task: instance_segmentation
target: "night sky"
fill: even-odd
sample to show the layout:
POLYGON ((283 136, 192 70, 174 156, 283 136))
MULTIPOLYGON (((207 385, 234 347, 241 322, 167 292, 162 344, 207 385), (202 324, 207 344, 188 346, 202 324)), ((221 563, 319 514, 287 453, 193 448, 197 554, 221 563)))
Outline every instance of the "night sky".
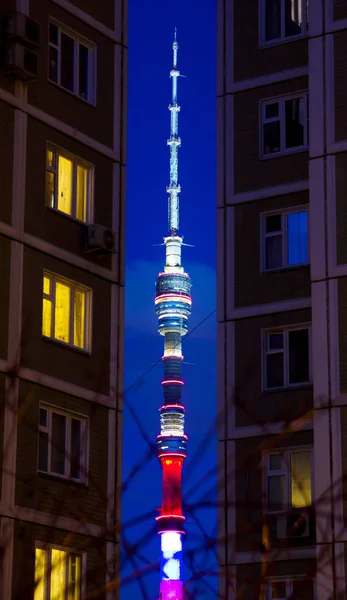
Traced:
MULTIPOLYGON (((186 431, 189 437, 188 456, 183 472, 185 501, 194 506, 193 515, 187 515, 187 532, 185 549, 202 547, 205 541, 204 534, 216 538, 216 508, 198 508, 202 499, 215 503, 216 463, 216 338, 215 313, 199 325, 215 308, 215 160, 216 47, 215 0, 204 0, 203 4, 194 0, 153 0, 149 2, 129 0, 128 146, 127 155, 127 257, 125 355, 125 390, 123 460, 123 480, 127 482, 123 497, 123 536, 126 543, 136 545, 135 564, 125 558, 124 576, 158 561, 160 556, 159 536, 155 534, 155 510, 161 504, 161 469, 154 455, 137 475, 128 480, 132 468, 144 459, 150 450, 145 438, 154 443, 159 432, 159 407, 162 402, 162 367, 163 339, 157 332, 157 322, 154 310, 155 280, 165 261, 165 247, 160 245, 167 232, 167 195, 165 189, 169 181, 169 149, 166 143, 169 133, 171 86, 169 73, 172 63, 173 26, 177 25, 178 67, 185 78, 178 79, 179 129, 182 145, 179 151, 179 182, 181 186, 180 232, 191 247, 183 247, 182 262, 192 279, 193 312, 189 322, 190 331, 198 326, 183 343, 184 362, 182 371, 184 380, 183 401, 186 407, 186 431), (136 414, 140 427, 135 422, 131 412, 136 414), (129 524, 139 516, 138 525, 129 524)), ((122 587, 122 600, 148 597, 152 600, 158 596, 159 574, 153 571, 141 578, 142 590, 137 582, 122 587)), ((208 568, 217 569, 212 552, 194 551, 192 557, 195 572, 208 568)), ((215 597, 201 581, 190 587, 197 599, 215 597)), ((191 571, 187 565, 185 579, 189 578, 191 571)), ((215 581, 208 577, 207 585, 215 585, 215 581)))

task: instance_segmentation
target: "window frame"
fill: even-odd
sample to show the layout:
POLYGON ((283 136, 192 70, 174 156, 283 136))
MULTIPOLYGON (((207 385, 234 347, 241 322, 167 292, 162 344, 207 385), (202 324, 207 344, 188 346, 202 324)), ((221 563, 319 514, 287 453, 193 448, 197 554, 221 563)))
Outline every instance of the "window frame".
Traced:
POLYGON ((260 269, 261 273, 269 273, 294 269, 310 265, 310 261, 309 253, 310 241, 309 231, 310 225, 309 205, 301 205, 260 213, 260 269), (287 216, 290 214, 294 214, 307 211, 307 256, 308 260, 305 262, 297 263, 292 265, 288 264, 288 237, 287 216), (266 217, 281 215, 282 256, 282 267, 266 268, 266 238, 279 235, 279 232, 266 233, 266 217))
POLYGON ((262 392, 270 393, 287 389, 293 389, 305 387, 312 385, 312 323, 308 322, 298 324, 269 328, 265 328, 261 330, 262 358, 262 392), (308 367, 309 377, 309 381, 297 383, 289 383, 289 365, 288 361, 289 353, 289 333, 295 331, 303 330, 308 329, 308 359, 309 363, 308 367), (283 386, 271 387, 267 387, 267 354, 283 353, 283 386), (283 350, 268 350, 267 343, 267 336, 272 333, 283 333, 283 350))
POLYGON ((290 94, 259 100, 259 107, 260 130, 259 142, 260 146, 259 151, 260 160, 266 160, 270 159, 302 152, 308 151, 308 90, 298 90, 297 92, 290 94), (304 142, 302 145, 289 148, 285 148, 285 105, 286 101, 294 100, 304 98, 305 115, 304 138, 304 142), (280 124, 280 149, 279 151, 267 154, 264 153, 264 125, 267 123, 274 122, 279 120, 280 124), (279 116, 277 117, 265 118, 265 107, 274 103, 279 103, 279 116))
MULTIPOLYGON (((35 559, 36 557, 36 549, 44 550, 46 554, 45 575, 45 596, 44 600, 50 600, 51 598, 50 584, 51 570, 51 558, 52 550, 57 550, 65 552, 67 557, 73 555, 77 555, 81 557, 81 574, 80 597, 84 598, 86 594, 86 578, 87 556, 86 552, 57 544, 49 544, 35 540, 35 559)), ((65 588, 65 600, 68 600, 68 592, 70 584, 69 584, 67 576, 66 580, 68 583, 65 588)), ((66 570, 68 573, 68 560, 66 560, 66 570)), ((34 590, 36 590, 36 586, 35 584, 34 590)))
POLYGON ((46 166, 45 205, 48 209, 55 211, 59 214, 85 225, 94 223, 94 212, 95 182, 95 166, 87 161, 78 156, 55 144, 48 141, 46 144, 46 166), (59 155, 73 162, 72 195, 72 215, 58 209, 57 205, 58 183, 58 155, 59 155), (81 220, 76 216, 77 170, 78 165, 86 168, 87 172, 86 216, 86 221, 81 220), (48 172, 55 174, 54 197, 54 206, 50 206, 47 202, 47 192, 48 172), (55 152, 55 167, 49 167, 47 157, 49 151, 55 152))
POLYGON ((54 18, 49 18, 48 25, 48 51, 47 78, 48 82, 56 86, 75 97, 91 106, 96 107, 96 93, 97 71, 97 48, 96 44, 81 35, 76 31, 66 26, 54 18), (61 37, 62 33, 74 40, 74 61, 73 84, 73 91, 68 89, 61 85, 61 37), (88 98, 83 98, 79 93, 79 49, 80 43, 88 49, 88 98), (50 79, 49 72, 49 48, 52 47, 57 51, 57 81, 50 79), (56 26, 58 30, 58 43, 54 44, 50 39, 50 25, 56 26))
POLYGON ((42 432, 48 434, 48 454, 47 461, 48 467, 47 471, 39 469, 39 458, 40 442, 38 437, 37 469, 38 473, 74 482, 87 486, 88 484, 89 460, 89 421, 88 417, 71 411, 67 411, 46 403, 40 403, 38 414, 38 433, 42 432), (64 464, 65 470, 65 474, 61 474, 51 470, 52 424, 52 417, 53 413, 61 415, 65 417, 66 421, 65 431, 66 435, 65 446, 65 460, 64 464), (72 419, 77 420, 81 422, 81 457, 80 466, 81 478, 72 477, 69 473, 71 472, 71 423, 72 419), (47 414, 47 426, 40 425, 40 409, 46 410, 47 414))
MULTIPOLYGON (((92 348, 92 321, 93 299, 93 290, 79 283, 47 270, 43 270, 42 285, 41 321, 41 338, 49 341, 85 354, 91 354, 92 348), (71 342, 65 342, 54 337, 55 315, 55 306, 56 298, 55 289, 57 281, 58 282, 68 286, 73 290, 78 290, 84 292, 86 301, 85 305, 84 324, 84 333, 85 343, 83 348, 75 345, 71 342), (43 303, 44 298, 52 303, 51 328, 51 336, 44 335, 42 331, 43 303), (50 278, 51 285, 49 294, 44 293, 44 277, 50 278)), ((69 335, 70 340, 74 340, 74 293, 70 293, 70 312, 69 335)))
POLYGON ((280 37, 270 40, 266 40, 266 0, 259 0, 259 48, 265 48, 269 46, 273 46, 286 43, 300 39, 308 36, 308 0, 301 0, 303 13, 303 24, 301 33, 295 35, 287 36, 285 34, 285 0, 281 0, 281 33, 280 37))
POLYGON ((302 452, 310 452, 311 489, 311 507, 314 503, 314 493, 313 478, 314 474, 313 455, 313 445, 301 445, 299 446, 282 447, 263 452, 262 462, 264 466, 263 471, 263 502, 264 514, 271 515, 284 515, 291 511, 304 511, 306 508, 299 509, 291 506, 291 494, 292 486, 290 466, 291 455, 302 452), (286 503, 283 510, 269 510, 268 481, 270 476, 269 462, 270 456, 281 454, 284 456, 284 468, 270 471, 276 475, 285 475, 286 499, 286 503))
MULTIPOLYGON (((266 578, 266 592, 265 596, 266 600, 274 600, 272 596, 272 583, 281 583, 286 582, 286 598, 285 600, 289 599, 289 600, 293 598, 294 588, 294 581, 307 581, 307 575, 303 574, 299 574, 295 575, 275 576, 266 578)), ((315 583, 313 579, 311 579, 312 583, 313 593, 314 594, 315 587, 315 583)))

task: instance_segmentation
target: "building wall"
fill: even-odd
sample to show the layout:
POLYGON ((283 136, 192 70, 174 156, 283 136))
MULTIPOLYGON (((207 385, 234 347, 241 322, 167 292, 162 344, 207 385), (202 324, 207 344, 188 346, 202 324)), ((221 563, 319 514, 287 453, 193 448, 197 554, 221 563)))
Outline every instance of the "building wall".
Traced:
POLYGON ((119 597, 118 587, 104 587, 119 574, 120 484, 123 357, 126 130, 127 58, 127 0, 105 0, 101 3, 76 0, 3 0, 0 9, 0 25, 2 29, 7 16, 19 10, 40 23, 40 41, 37 78, 27 85, 7 72, 0 57, 0 182, 1 192, 0 215, 0 450, 0 532, 3 554, 0 576, 0 597, 5 600, 33 597, 35 582, 35 543, 46 543, 83 553, 83 598, 99 591, 107 600, 119 597), (46 205, 46 150, 52 146, 92 167, 91 188, 93 199, 90 222, 114 231, 116 246, 115 253, 86 252, 86 224, 46 205), (42 336, 42 299, 44 270, 91 289, 91 342, 87 352, 42 336), (72 417, 84 417, 87 423, 87 476, 84 483, 38 471, 39 433, 39 408, 42 404, 72 417), (52 19, 70 35, 95 47, 95 95, 91 103, 49 81, 49 24, 52 19))
MULTIPOLYGON (((346 208, 347 138, 346 119, 347 19, 346 4, 338 0, 308 0, 308 33, 296 39, 264 44, 262 37, 262 1, 219 0, 218 5, 217 66, 217 279, 219 458, 219 532, 220 591, 227 599, 259 597, 261 578, 306 576, 307 581, 314 579, 315 599, 345 598, 347 530, 345 518, 346 422, 347 389, 346 376, 346 208), (264 553, 264 523, 267 518, 262 503, 265 492, 261 451, 296 444, 313 448, 312 470, 315 534, 292 542, 285 540, 280 550, 269 519, 269 548, 264 553), (310 360, 312 372, 311 385, 263 392, 264 359, 261 332, 272 327, 282 327, 306 322, 311 326, 310 360), (264 100, 283 97, 299 91, 308 91, 309 140, 308 149, 274 157, 261 157, 261 120, 260 103, 264 100), (307 206, 309 211, 309 265, 263 272, 261 218, 264 213, 307 206), (288 437, 288 428, 295 431, 296 441, 288 437)), ((312 597, 312 588, 301 597, 312 597)))

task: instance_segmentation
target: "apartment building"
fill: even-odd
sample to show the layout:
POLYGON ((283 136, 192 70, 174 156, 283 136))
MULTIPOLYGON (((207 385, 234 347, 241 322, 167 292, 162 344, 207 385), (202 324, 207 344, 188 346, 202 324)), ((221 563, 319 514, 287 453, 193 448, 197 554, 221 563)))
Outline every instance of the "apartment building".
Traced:
POLYGON ((347 513, 345 476, 347 460, 347 89, 347 4, 337 0, 218 0, 218 176, 217 287, 219 390, 219 547, 221 597, 271 600, 292 598, 325 600, 345 598, 347 570, 347 513))
POLYGON ((1 391, 0 430, 0 509, 1 553, 0 596, 2 600, 80 600, 87 597, 118 598, 122 403, 126 121, 127 0, 1 0, 0 7, 0 380, 1 391))

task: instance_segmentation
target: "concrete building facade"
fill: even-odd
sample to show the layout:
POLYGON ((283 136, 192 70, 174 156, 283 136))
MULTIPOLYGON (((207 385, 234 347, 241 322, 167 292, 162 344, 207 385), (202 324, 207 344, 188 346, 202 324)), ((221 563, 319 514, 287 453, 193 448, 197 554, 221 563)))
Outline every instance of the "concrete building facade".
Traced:
POLYGON ((319 600, 345 598, 347 567, 347 514, 345 473, 347 456, 347 325, 345 308, 347 300, 347 118, 347 9, 345 3, 334 0, 218 0, 218 81, 217 118, 218 122, 217 163, 218 328, 219 438, 219 542, 220 590, 224 598, 315 598, 319 600))
POLYGON ((86 0, 2 0, 0 7, 1 40, 0 45, 0 309, 0 384, 1 388, 0 419, 0 516, 1 548, 0 597, 4 600, 24 598, 31 600, 79 600, 88 596, 118 598, 122 406, 124 287, 126 112, 127 68, 127 0, 86 0))

